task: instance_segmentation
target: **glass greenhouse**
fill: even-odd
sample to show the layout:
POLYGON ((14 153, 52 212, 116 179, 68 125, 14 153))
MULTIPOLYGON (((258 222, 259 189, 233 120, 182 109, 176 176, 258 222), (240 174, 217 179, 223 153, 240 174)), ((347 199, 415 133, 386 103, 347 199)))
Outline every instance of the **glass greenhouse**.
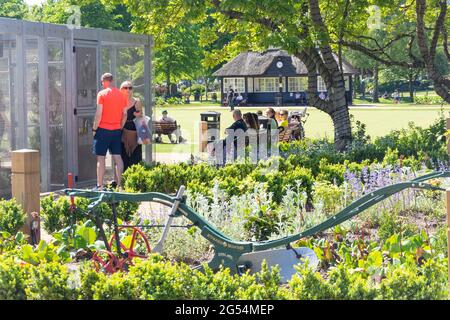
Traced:
MULTIPOLYGON (((69 25, 60 25, 30 22, 4 18, 0 18, 0 197, 10 197, 11 163, 10 151, 24 148, 40 150, 41 162, 41 191, 44 192, 63 188, 67 182, 67 173, 72 172, 78 187, 95 184, 96 172, 96 161, 92 151, 92 123, 96 108, 96 95, 100 87, 100 75, 105 72, 111 72, 115 78, 116 85, 125 80, 132 80, 137 95, 143 100, 146 115, 152 115, 151 87, 151 60, 152 36, 86 28, 75 28, 69 25)), ((151 147, 145 147, 144 160, 151 161, 152 156, 151 147)))

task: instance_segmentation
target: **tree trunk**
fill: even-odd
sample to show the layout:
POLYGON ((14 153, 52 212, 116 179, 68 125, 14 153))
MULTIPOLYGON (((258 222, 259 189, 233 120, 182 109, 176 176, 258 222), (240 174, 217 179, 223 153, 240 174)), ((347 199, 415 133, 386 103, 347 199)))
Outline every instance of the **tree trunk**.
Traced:
POLYGON ((362 93, 362 99, 365 100, 366 98, 366 84, 365 79, 363 79, 360 81, 361 87, 360 85, 360 89, 362 93))
MULTIPOLYGON (((352 140, 351 125, 347 101, 345 95, 345 85, 342 73, 339 69, 337 62, 333 58, 333 62, 327 61, 335 64, 336 68, 332 68, 326 62, 324 66, 328 66, 332 70, 330 79, 324 82, 327 84, 327 91, 329 100, 325 101, 320 98, 317 93, 317 69, 319 69, 316 63, 320 57, 315 48, 314 48, 297 53, 296 56, 305 63, 308 71, 308 104, 326 113, 331 117, 334 127, 334 144, 337 151, 346 151, 352 140)), ((327 75, 321 72, 322 79, 327 75)), ((327 56, 327 52, 323 52, 323 56, 327 56)))
POLYGON ((167 96, 171 96, 171 86, 170 77, 171 79, 170 67, 167 67, 166 70, 166 83, 167 89, 166 94, 167 96))
POLYGON ((309 47, 295 55, 304 63, 308 71, 308 89, 309 101, 311 105, 326 113, 331 117, 334 127, 334 146, 339 151, 346 151, 352 142, 351 126, 345 89, 345 84, 343 74, 336 60, 330 45, 329 33, 321 15, 320 8, 318 0, 309 0, 309 10, 313 26, 316 32, 323 35, 320 40, 318 48, 314 47, 309 47), (327 89, 328 101, 322 100, 317 93, 317 72, 322 77, 327 89))
POLYGON ((346 150, 352 139, 351 126, 348 107, 340 107, 335 112, 330 114, 330 116, 333 122, 334 128, 335 145, 336 149, 342 151, 346 150))
POLYGON ((435 24, 432 40, 430 42, 430 48, 427 43, 428 42, 425 30, 426 26, 425 25, 424 18, 426 10, 426 0, 416 0, 417 30, 417 43, 429 77, 433 82, 436 93, 443 98, 446 102, 450 103, 450 80, 440 75, 435 66, 435 57, 437 42, 439 35, 445 23, 447 7, 446 1, 441 0, 439 4, 440 8, 440 12, 435 24))
POLYGON ((410 102, 413 103, 414 101, 414 86, 413 82, 414 80, 414 76, 412 71, 411 69, 408 75, 409 87, 410 102))
POLYGON ((378 64, 375 64, 373 71, 374 73, 374 78, 373 95, 373 101, 374 103, 378 103, 379 101, 378 82, 379 84, 379 68, 378 64))

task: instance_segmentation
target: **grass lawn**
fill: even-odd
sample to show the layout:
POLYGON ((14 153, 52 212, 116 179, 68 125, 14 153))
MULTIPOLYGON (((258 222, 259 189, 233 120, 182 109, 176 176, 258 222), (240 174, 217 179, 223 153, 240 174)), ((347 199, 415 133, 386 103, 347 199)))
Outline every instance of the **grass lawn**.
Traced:
MULTIPOLYGON (((394 105, 378 104, 369 106, 359 106, 355 105, 350 108, 350 113, 358 120, 366 124, 367 132, 372 137, 384 135, 394 129, 406 128, 409 122, 413 122, 420 126, 428 126, 438 118, 441 108, 439 105, 430 105, 400 104, 394 105)), ((166 136, 163 137, 164 144, 154 144, 155 152, 160 153, 198 153, 198 127, 200 119, 200 113, 206 111, 216 111, 221 112, 221 131, 224 136, 223 131, 233 122, 229 108, 217 106, 205 106, 203 103, 198 105, 192 104, 188 106, 184 105, 172 106, 161 108, 155 108, 155 118, 159 119, 163 109, 167 109, 170 117, 174 117, 181 126, 182 134, 188 141, 182 144, 171 144, 166 136)), ((314 108, 308 108, 309 117, 307 120, 305 127, 307 137, 333 137, 333 129, 332 122, 328 115, 314 108)), ((267 107, 245 107, 241 109, 244 112, 255 112, 260 109, 264 110, 267 107)), ((447 116, 450 110, 450 106, 443 107, 447 116)), ((303 109, 303 107, 287 107, 288 110, 303 109)))

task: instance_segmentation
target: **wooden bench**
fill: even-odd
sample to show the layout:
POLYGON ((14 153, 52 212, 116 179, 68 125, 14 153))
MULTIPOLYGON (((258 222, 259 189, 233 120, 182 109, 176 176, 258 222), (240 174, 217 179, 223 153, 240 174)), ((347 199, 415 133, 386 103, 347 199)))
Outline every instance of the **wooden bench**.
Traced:
POLYGON ((282 129, 279 133, 279 142, 287 142, 291 141, 291 137, 293 132, 292 128, 286 127, 285 127, 283 131, 282 129))
POLYGON ((162 135, 167 135, 171 141, 172 142, 171 134, 173 134, 178 128, 177 122, 166 122, 154 121, 152 122, 153 126, 153 134, 162 135))

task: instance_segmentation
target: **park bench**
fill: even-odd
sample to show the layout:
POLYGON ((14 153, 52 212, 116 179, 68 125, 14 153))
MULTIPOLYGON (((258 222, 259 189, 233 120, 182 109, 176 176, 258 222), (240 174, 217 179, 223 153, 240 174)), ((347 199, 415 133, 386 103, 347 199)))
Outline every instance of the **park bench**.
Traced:
POLYGON ((279 142, 287 142, 291 141, 292 133, 293 133, 293 129, 289 127, 287 127, 283 129, 285 130, 280 130, 279 135, 279 142))
MULTIPOLYGON (((171 135, 178 129, 178 125, 176 121, 174 122, 169 122, 153 121, 153 134, 162 135, 167 135, 171 141, 172 143, 172 139, 171 135)), ((154 140, 157 142, 159 141, 154 140)))

